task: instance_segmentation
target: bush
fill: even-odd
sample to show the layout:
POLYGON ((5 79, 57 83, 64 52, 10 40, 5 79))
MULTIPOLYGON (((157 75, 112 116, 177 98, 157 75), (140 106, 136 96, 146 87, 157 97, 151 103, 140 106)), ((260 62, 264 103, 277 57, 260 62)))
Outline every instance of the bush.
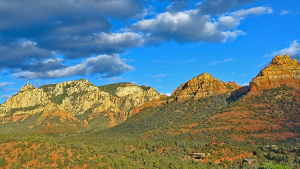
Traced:
POLYGON ((5 158, 0 158, 0 167, 5 167, 7 164, 7 162, 5 158))

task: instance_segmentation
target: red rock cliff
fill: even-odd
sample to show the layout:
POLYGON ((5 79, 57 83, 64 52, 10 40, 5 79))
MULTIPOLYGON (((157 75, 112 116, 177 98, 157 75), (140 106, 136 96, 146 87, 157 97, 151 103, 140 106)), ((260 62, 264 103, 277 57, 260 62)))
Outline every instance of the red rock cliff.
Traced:
POLYGON ((242 87, 238 85, 234 82, 229 82, 227 83, 220 81, 216 78, 207 73, 204 73, 192 79, 187 82, 182 84, 179 88, 175 89, 173 93, 172 92, 172 96, 176 97, 177 102, 181 102, 186 100, 192 97, 195 101, 196 100, 203 97, 207 97, 213 95, 225 93, 230 92, 232 92, 242 87))
POLYGON ((299 89, 300 79, 300 66, 296 59, 291 59, 288 54, 284 56, 280 55, 276 55, 272 60, 271 64, 265 68, 261 70, 259 74, 250 82, 250 92, 255 92, 267 89, 276 88, 280 86, 282 84, 284 84, 290 87, 294 87, 295 89, 299 89))

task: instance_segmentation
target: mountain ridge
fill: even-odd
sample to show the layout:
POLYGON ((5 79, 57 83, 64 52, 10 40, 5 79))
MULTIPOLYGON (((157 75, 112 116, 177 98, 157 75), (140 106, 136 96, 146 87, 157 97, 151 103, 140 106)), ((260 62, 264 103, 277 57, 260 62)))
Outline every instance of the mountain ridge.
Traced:
POLYGON ((113 127, 124 122, 129 118, 137 114, 143 110, 159 107, 173 103, 179 104, 190 100, 195 101, 215 96, 222 95, 226 98, 225 102, 234 102, 243 96, 252 97, 251 94, 256 93, 286 85, 298 90, 300 81, 300 67, 298 61, 287 56, 276 55, 273 59, 270 65, 260 71, 260 72, 250 83, 249 87, 246 86, 242 87, 234 82, 222 82, 207 73, 203 73, 182 84, 174 91, 170 97, 158 93, 153 87, 139 86, 133 83, 127 82, 118 83, 101 86, 96 86, 84 78, 74 81, 63 82, 55 84, 44 85, 38 88, 28 83, 22 87, 20 91, 0 106, 0 124, 10 132, 18 131, 21 129, 27 131, 40 131, 55 132, 59 131, 70 132, 80 132, 95 128, 104 129, 113 127), (30 118, 36 119, 38 123, 30 122, 30 118), (69 125, 70 130, 62 128, 69 125))
MULTIPOLYGON (((57 120, 56 118, 56 122, 72 123, 75 118, 65 118, 63 117, 79 116, 85 114, 93 114, 93 117, 89 117, 77 122, 89 129, 88 121, 94 119, 105 121, 105 126, 106 124, 110 127, 114 126, 125 120, 132 115, 134 105, 135 106, 140 106, 145 103, 161 96, 153 87, 138 86, 132 83, 128 84, 122 83, 121 85, 111 84, 108 86, 116 86, 114 95, 110 91, 106 91, 102 88, 94 85, 84 78, 78 80, 46 85, 36 88, 29 83, 22 87, 20 91, 1 105, 0 110, 0 120, 3 125, 9 122, 14 123, 25 123, 26 119, 32 116, 39 116, 50 117, 53 115, 54 118, 58 117, 56 112, 62 112, 62 117, 57 120)), ((35 124, 28 126, 24 126, 24 128, 30 129, 35 124)), ((47 118, 36 117, 39 119, 45 120, 47 118)), ((44 124, 46 128, 52 124, 44 124)))

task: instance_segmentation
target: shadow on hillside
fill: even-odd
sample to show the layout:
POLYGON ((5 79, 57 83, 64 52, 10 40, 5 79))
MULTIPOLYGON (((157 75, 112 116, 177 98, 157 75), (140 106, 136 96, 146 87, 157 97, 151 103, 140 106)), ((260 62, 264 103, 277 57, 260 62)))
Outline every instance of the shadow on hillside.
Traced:
POLYGON ((234 102, 236 101, 243 96, 247 94, 250 89, 250 87, 248 86, 244 86, 242 87, 239 89, 238 89, 231 93, 231 95, 225 100, 228 102, 234 102))

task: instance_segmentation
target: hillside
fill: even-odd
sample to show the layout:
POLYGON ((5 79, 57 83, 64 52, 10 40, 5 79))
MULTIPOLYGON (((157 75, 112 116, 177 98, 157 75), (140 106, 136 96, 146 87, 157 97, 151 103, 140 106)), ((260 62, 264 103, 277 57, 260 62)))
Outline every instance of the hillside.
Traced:
POLYGON ((79 80, 47 85, 36 88, 30 84, 26 84, 17 94, 10 98, 0 106, 0 119, 1 129, 2 133, 24 131, 55 132, 63 133, 68 132, 80 132, 94 127, 101 128, 105 128, 114 126, 124 121, 131 115, 132 117, 133 107, 143 105, 143 104, 161 96, 153 87, 138 86, 132 83, 125 83, 113 84, 97 87, 85 79, 81 79, 79 80))
POLYGON ((300 164, 300 122, 300 92, 299 88, 300 74, 299 63, 287 56, 279 55, 251 81, 249 86, 240 86, 233 82, 222 82, 207 73, 203 73, 182 84, 169 97, 158 93, 152 87, 138 86, 132 83, 118 83, 98 87, 83 79, 51 85, 42 86, 38 89, 29 84, 23 87, 20 92, 1 105, 1 120, 0 131, 7 134, 0 134, 0 167, 58 168, 204 168, 234 168, 297 168, 300 164), (253 160, 253 164, 245 162, 246 158, 253 160), (202 154, 195 158, 194 154, 202 154))
POLYGON ((242 141, 250 140, 255 141, 262 139, 281 140, 299 136, 300 125, 298 121, 300 117, 300 93, 298 84, 299 80, 300 66, 294 59, 290 59, 288 55, 284 56, 279 55, 273 58, 271 64, 261 71, 250 83, 250 87, 241 87, 232 82, 225 83, 213 78, 210 74, 206 73, 200 75, 183 84, 173 92, 172 96, 147 103, 153 105, 144 108, 137 114, 118 126, 107 130, 108 133, 113 132, 120 132, 120 134, 142 138, 161 138, 196 140, 206 140, 206 142, 231 140, 242 141), (267 79, 271 80, 267 84, 263 83, 267 79), (272 73, 264 73, 269 71, 272 67, 272 73))

